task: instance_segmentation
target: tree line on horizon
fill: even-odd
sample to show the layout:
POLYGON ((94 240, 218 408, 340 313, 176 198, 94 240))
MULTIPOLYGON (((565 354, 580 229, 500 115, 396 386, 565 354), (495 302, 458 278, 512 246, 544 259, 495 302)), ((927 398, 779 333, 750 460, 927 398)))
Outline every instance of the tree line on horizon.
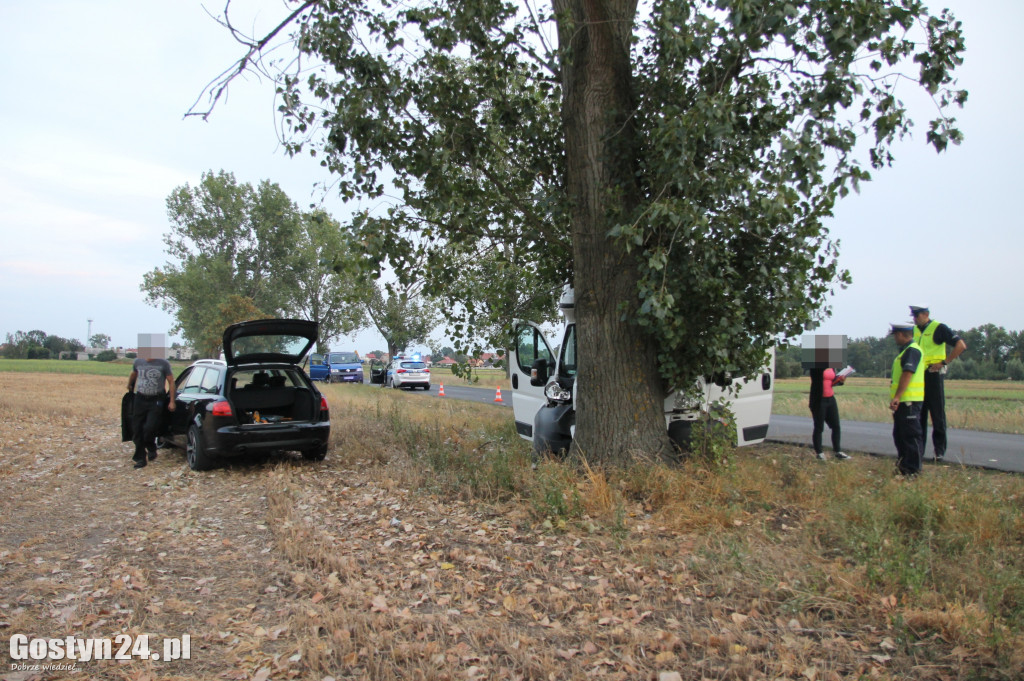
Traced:
MULTIPOLYGON (((19 330, 14 333, 7 333, 5 342, 0 347, 0 356, 9 359, 44 359, 59 358, 62 353, 77 353, 85 350, 86 346, 76 339, 65 338, 36 329, 28 332, 19 330)), ((109 344, 110 338, 105 334, 95 334, 90 340, 92 347, 106 350, 109 344)))
MULTIPOLYGON (((1014 331, 992 324, 986 324, 967 330, 954 330, 963 338, 968 350, 949 366, 946 378, 956 380, 1024 380, 1024 331, 1014 331)), ((890 336, 857 338, 849 341, 847 350, 846 363, 856 369, 858 375, 866 377, 889 377, 896 345, 890 336)), ((778 348, 776 359, 776 378, 800 377, 806 373, 801 364, 801 348, 799 343, 778 348)))

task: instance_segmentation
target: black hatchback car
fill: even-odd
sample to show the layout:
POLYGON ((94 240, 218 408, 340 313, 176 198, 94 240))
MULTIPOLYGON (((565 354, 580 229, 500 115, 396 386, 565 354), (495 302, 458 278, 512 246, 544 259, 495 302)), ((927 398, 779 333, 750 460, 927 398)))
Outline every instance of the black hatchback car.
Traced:
POLYGON ((176 378, 176 410, 170 413, 168 428, 162 438, 165 444, 184 448, 189 466, 194 470, 207 470, 220 459, 266 450, 298 450, 305 459, 323 460, 326 455, 330 431, 329 404, 299 365, 318 337, 318 323, 304 320, 270 319, 244 322, 228 326, 223 337, 224 360, 198 360, 176 378))

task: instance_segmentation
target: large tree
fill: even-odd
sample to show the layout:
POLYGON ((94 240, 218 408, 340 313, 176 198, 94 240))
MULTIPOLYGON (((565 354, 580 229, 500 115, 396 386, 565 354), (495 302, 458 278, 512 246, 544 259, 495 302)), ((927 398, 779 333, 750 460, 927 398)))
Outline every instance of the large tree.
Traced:
POLYGON ((422 294, 420 284, 386 286, 382 284, 372 288, 364 304, 368 319, 385 339, 388 355, 392 358, 412 345, 426 343, 431 332, 439 322, 433 303, 422 294))
MULTIPOLYGON (((499 0, 427 0, 413 4, 355 0, 307 0, 272 30, 252 40, 235 74, 257 63, 276 37, 290 34, 304 57, 280 77, 281 106, 293 153, 308 148, 334 173, 343 197, 399 197, 391 208, 352 225, 373 264, 390 261, 400 279, 427 256, 427 281, 450 274, 451 259, 430 256, 456 245, 502 243, 551 287, 568 280, 576 286, 579 335, 577 446, 597 461, 624 462, 637 453, 656 455, 669 449, 661 408, 667 391, 726 366, 754 371, 777 335, 796 336, 824 310, 828 291, 847 280, 825 225, 837 199, 891 161, 890 147, 912 124, 895 86, 916 81, 938 106, 926 138, 938 150, 961 137, 945 109, 966 99, 951 77, 964 49, 959 23, 946 13, 933 17, 919 0, 662 0, 640 7, 635 0, 554 0, 551 8, 499 0)), ((232 77, 230 73, 211 89, 215 100, 232 77)))
POLYGON ((286 309, 288 298, 288 265, 300 232, 301 213, 278 184, 263 180, 256 188, 247 183, 238 183, 233 174, 221 171, 204 173, 198 186, 184 185, 175 189, 167 199, 167 215, 172 227, 164 238, 169 258, 164 267, 155 268, 145 275, 141 288, 150 304, 161 307, 175 316, 176 324, 172 332, 180 332, 204 358, 219 355, 224 316, 222 308, 245 309, 257 316, 274 316, 286 309))
POLYGON ((347 267, 335 267, 334 263, 348 263, 356 259, 339 223, 322 210, 302 214, 299 231, 287 269, 286 277, 288 281, 286 307, 289 312, 299 317, 319 321, 320 333, 317 350, 323 354, 329 351, 331 341, 366 326, 366 303, 373 291, 373 285, 362 280, 347 267))

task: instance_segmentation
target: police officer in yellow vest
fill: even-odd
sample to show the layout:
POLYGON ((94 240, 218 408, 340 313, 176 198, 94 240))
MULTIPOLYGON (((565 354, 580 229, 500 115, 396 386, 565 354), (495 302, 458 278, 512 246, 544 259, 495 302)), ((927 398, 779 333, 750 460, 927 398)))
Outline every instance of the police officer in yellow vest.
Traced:
POLYGON ((892 365, 890 396, 890 408, 893 413, 893 437, 897 452, 897 469, 900 474, 908 476, 919 473, 922 465, 921 422, 920 414, 924 397, 924 385, 925 365, 920 347, 914 341, 914 325, 910 323, 893 323, 889 334, 894 336, 899 351, 892 365))
POLYGON ((914 340, 920 347, 923 354, 926 368, 925 379, 924 400, 921 412, 921 451, 923 457, 927 440, 928 419, 931 414, 933 429, 932 441, 936 463, 943 460, 947 446, 944 389, 944 377, 946 366, 966 350, 966 343, 945 324, 930 319, 929 308, 922 306, 909 306, 914 320, 914 340), (947 345, 951 348, 947 356, 947 345))

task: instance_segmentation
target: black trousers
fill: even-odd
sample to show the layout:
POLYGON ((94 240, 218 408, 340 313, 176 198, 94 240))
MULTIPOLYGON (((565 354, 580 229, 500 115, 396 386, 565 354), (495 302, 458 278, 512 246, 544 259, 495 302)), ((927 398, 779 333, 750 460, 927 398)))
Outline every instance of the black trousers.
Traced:
POLYGON ((929 415, 931 415, 933 430, 932 439, 935 457, 941 458, 945 455, 947 444, 944 389, 944 375, 939 372, 926 372, 924 376, 924 399, 920 416, 921 423, 920 446, 923 457, 926 445, 929 415))
POLYGON ((911 475, 919 473, 922 467, 921 402, 902 402, 898 407, 893 416, 893 438, 897 453, 897 467, 900 473, 907 475, 911 475))
POLYGON ((136 393, 133 408, 132 426, 135 449, 133 460, 142 461, 146 460, 147 452, 151 453, 156 452, 156 438, 163 423, 164 411, 167 401, 167 395, 148 396, 136 393))
POLYGON ((824 397, 818 402, 817 409, 812 410, 813 425, 812 440, 815 453, 822 453, 822 437, 825 424, 829 426, 831 433, 832 448, 835 453, 841 451, 840 443, 841 435, 839 412, 836 400, 834 396, 824 397))

